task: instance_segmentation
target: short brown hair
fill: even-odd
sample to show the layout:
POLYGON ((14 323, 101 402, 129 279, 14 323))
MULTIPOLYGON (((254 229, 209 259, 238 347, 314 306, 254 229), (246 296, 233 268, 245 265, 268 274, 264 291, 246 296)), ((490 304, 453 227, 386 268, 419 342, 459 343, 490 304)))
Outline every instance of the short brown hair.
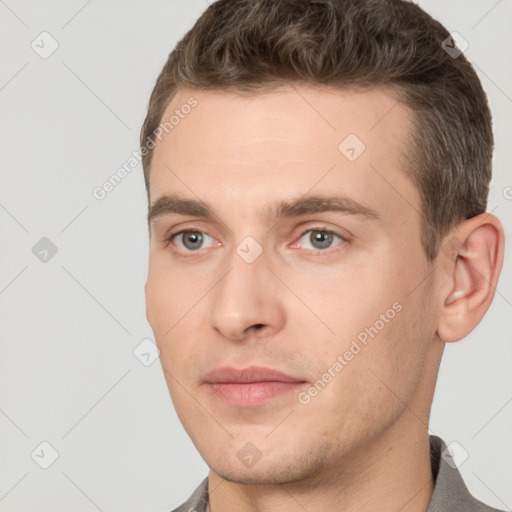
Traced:
MULTIPOLYGON (((411 108, 413 123, 412 141, 407 150, 408 173, 419 192, 421 203, 421 241, 428 259, 432 260, 437 256, 442 237, 458 222, 485 212, 492 169, 493 135, 490 109, 478 76, 463 54, 458 55, 445 51, 447 41, 454 46, 447 30, 417 5, 404 0, 218 0, 208 7, 192 28, 179 42, 171 53, 158 78, 149 102, 148 112, 141 131, 141 147, 145 145, 159 125, 170 101, 179 89, 222 90, 246 94, 258 93, 293 82, 348 88, 386 87, 396 91, 399 100, 411 108)), ((148 200, 152 149, 142 157, 148 200)))

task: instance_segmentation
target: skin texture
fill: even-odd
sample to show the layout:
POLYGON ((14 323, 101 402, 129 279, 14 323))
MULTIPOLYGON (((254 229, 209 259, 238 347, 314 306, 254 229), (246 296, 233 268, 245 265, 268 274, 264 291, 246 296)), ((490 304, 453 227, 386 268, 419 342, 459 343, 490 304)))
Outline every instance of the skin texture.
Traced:
POLYGON ((490 305, 503 259, 503 233, 499 221, 488 213, 460 223, 445 239, 449 243, 434 262, 427 261, 420 242, 419 195, 404 170, 411 112, 383 90, 352 92, 296 84, 250 97, 215 91, 180 91, 169 105, 164 120, 193 95, 198 105, 157 144, 152 162, 150 188, 151 205, 167 193, 209 204, 215 214, 214 219, 178 214, 160 214, 151 220, 150 258, 146 289, 147 318, 153 330, 170 394, 182 424, 209 467, 211 510, 319 511, 331 509, 349 511, 383 510, 426 511, 433 491, 428 439, 428 420, 444 343, 461 339, 476 326, 490 305), (254 365, 270 367, 306 381, 300 388, 254 407, 232 406, 216 398, 204 381, 206 372, 225 364, 239 369, 254 365), (378 219, 341 212, 321 212, 280 219, 266 218, 267 205, 311 195, 343 195, 377 212, 378 219), (372 326, 395 305, 395 313, 341 370, 333 373, 333 365, 364 329, 372 326), (349 134, 355 134, 367 148, 352 162, 337 147, 349 134), (237 253, 237 248, 250 235, 264 251, 250 264, 237 253), (185 229, 204 233, 201 249, 188 250, 184 235, 168 240, 172 233, 185 229), (306 392, 331 367, 331 380, 305 404, 299 401, 298 392, 306 392), (315 250, 310 230, 336 232, 329 247, 315 250), (240 458, 240 452, 262 457, 250 467, 240 458))

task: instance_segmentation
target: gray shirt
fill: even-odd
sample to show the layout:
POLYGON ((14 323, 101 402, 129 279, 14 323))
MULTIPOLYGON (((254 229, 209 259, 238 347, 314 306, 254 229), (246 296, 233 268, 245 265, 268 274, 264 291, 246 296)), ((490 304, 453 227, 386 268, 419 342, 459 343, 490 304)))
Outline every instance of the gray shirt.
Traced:
MULTIPOLYGON (((429 439, 430 443, 431 463, 432 472, 435 484, 433 494, 427 512, 503 512, 488 506, 474 498, 469 492, 457 468, 448 463, 440 454, 446 449, 446 445, 442 439, 430 434, 429 439)), ((172 512, 205 512, 208 500, 208 478, 205 478, 186 502, 172 512)))

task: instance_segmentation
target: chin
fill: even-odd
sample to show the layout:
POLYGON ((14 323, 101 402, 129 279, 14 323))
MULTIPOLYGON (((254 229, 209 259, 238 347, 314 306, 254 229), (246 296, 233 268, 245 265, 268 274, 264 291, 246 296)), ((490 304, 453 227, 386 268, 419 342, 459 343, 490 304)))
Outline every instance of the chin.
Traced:
POLYGON ((299 457, 299 460, 291 460, 284 454, 279 457, 280 461, 265 461, 264 456, 252 467, 246 467, 236 459, 227 465, 224 457, 220 464, 207 464, 211 469, 223 479, 229 482, 240 484, 257 485, 269 485, 284 484, 307 480, 318 475, 321 468, 321 462, 312 458, 299 457))
POLYGON ((289 483, 301 480, 300 476, 295 476, 289 473, 289 471, 266 471, 260 468, 257 472, 249 469, 224 471, 216 471, 215 468, 211 468, 223 479, 231 483, 250 485, 272 485, 289 483))

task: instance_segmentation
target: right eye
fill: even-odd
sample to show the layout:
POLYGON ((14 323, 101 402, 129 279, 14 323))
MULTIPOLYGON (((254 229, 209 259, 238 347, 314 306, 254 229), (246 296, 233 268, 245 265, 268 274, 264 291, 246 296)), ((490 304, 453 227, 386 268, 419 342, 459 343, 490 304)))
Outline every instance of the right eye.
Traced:
MULTIPOLYGON (((180 248, 180 251, 175 251, 178 255, 182 252, 187 253, 194 252, 198 252, 200 249, 205 248, 203 244, 208 240, 215 241, 215 240, 203 231, 193 230, 183 230, 176 233, 174 233, 167 239, 168 243, 173 244, 180 248)), ((210 247, 214 245, 210 243, 210 247)))

